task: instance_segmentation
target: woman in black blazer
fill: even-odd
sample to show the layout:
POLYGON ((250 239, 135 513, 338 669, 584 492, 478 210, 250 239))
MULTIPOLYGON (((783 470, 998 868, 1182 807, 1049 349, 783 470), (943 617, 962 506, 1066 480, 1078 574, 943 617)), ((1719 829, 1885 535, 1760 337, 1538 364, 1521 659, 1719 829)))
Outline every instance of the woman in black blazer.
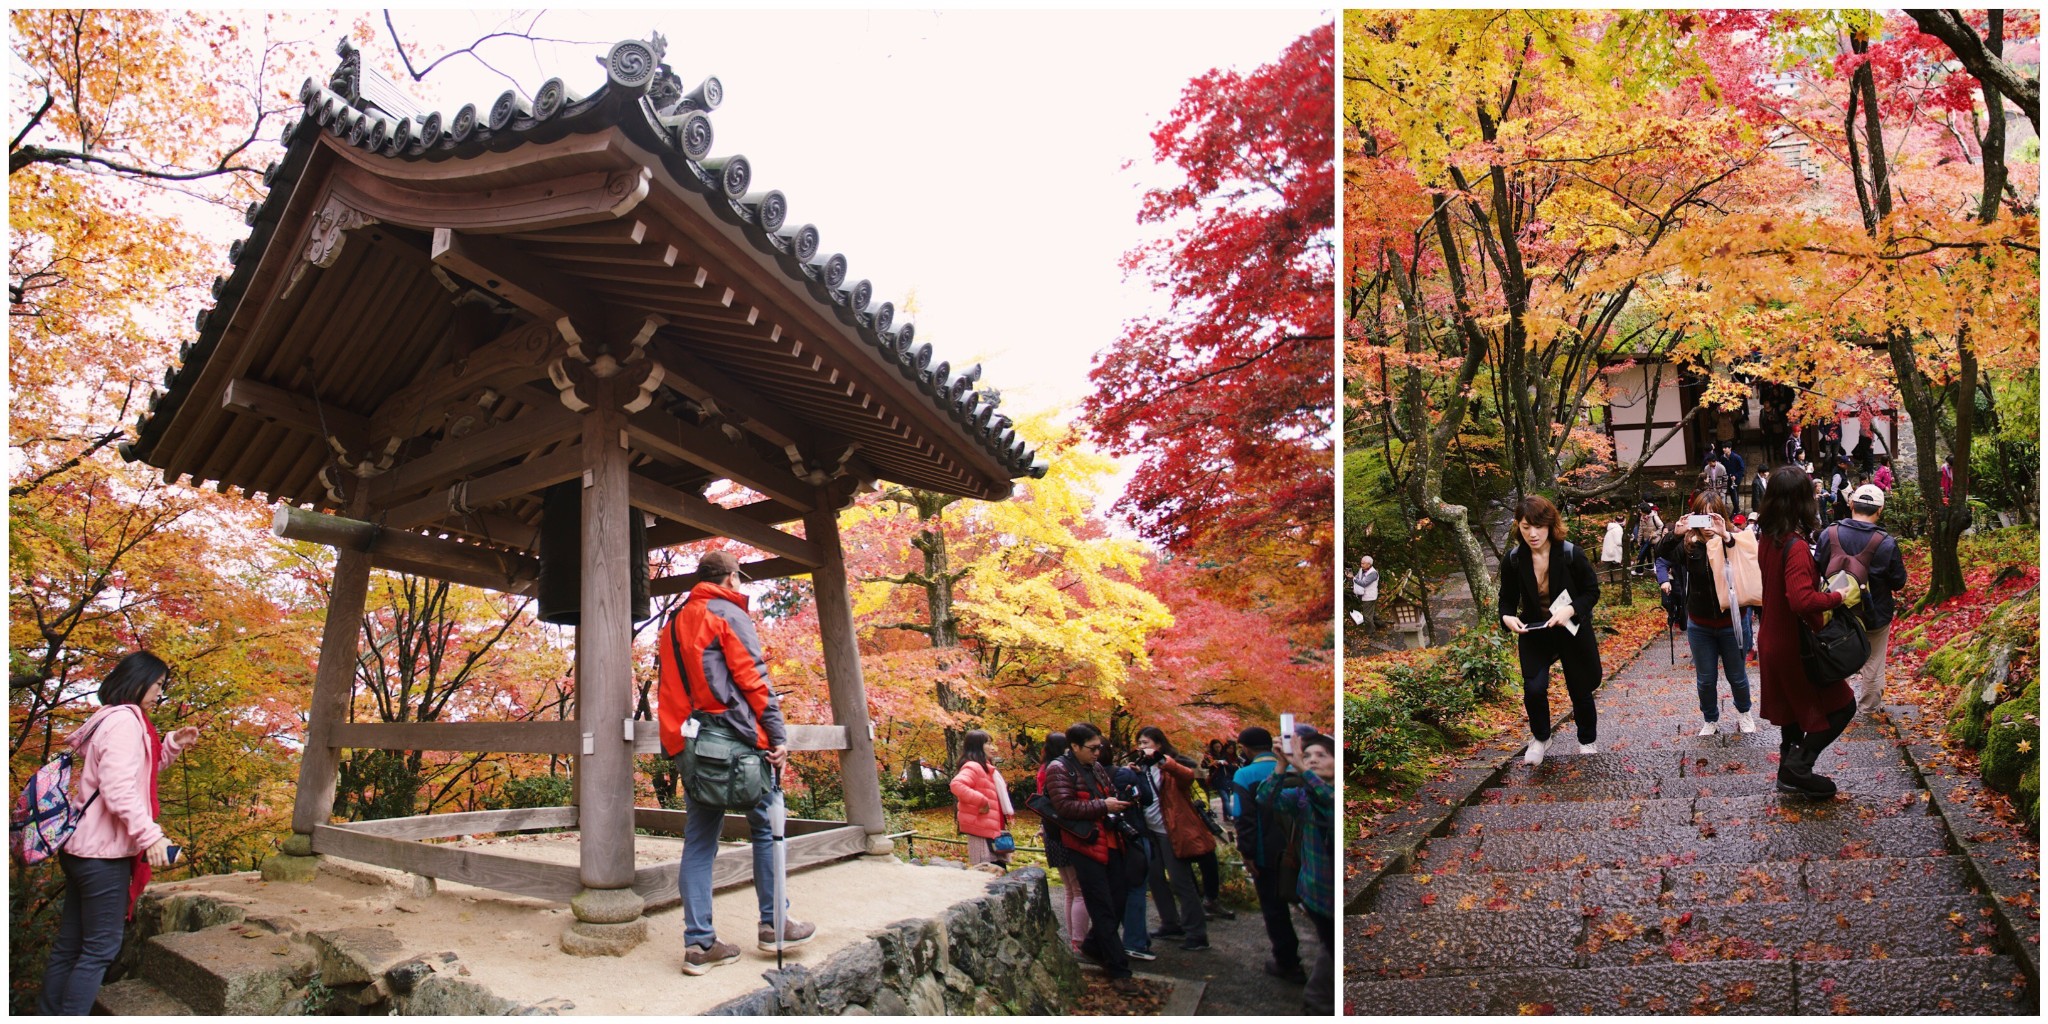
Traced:
POLYGON ((1528 496, 1518 508, 1516 530, 1521 543, 1511 548, 1503 560, 1498 609, 1504 626, 1517 635, 1525 704, 1533 737, 1524 758, 1529 765, 1540 764, 1551 737, 1548 689, 1551 664, 1562 662, 1566 687, 1572 703, 1578 739, 1583 753, 1596 753, 1597 723, 1594 692, 1601 684, 1602 671, 1592 617, 1599 594, 1598 579, 1582 550, 1560 537, 1562 523, 1557 509, 1542 496, 1528 496), (1549 610, 1560 592, 1570 593, 1569 607, 1554 613, 1549 610), (1566 624, 1574 624, 1579 628, 1575 636, 1566 624))

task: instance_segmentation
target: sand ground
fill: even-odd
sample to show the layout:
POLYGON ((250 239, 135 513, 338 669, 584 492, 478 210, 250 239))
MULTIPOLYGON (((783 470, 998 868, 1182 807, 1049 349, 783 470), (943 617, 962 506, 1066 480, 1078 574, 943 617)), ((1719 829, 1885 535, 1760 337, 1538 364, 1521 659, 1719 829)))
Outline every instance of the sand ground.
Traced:
MULTIPOLYGON (((208 877, 156 887, 167 892, 205 892, 246 907, 250 916, 288 917, 305 931, 364 926, 388 929, 411 955, 454 951, 471 977, 495 994, 522 1004, 560 998, 574 1004, 568 1014, 695 1014, 763 985, 762 972, 774 968, 774 954, 755 951, 756 897, 751 885, 716 893, 713 910, 721 940, 741 946, 741 960, 694 978, 680 974, 685 920, 680 906, 648 912, 649 939, 624 957, 573 958, 557 949, 560 934, 575 920, 568 906, 446 882, 427 898, 412 897, 402 874, 332 859, 311 884, 269 884, 252 872, 208 877)), ((908 918, 929 918, 955 903, 983 894, 991 875, 944 866, 916 866, 890 858, 861 858, 795 871, 788 882, 792 916, 818 925, 816 938, 786 955, 789 962, 817 965, 881 927, 908 918)), ((574 835, 541 835, 491 841, 502 853, 507 845, 530 859, 575 863, 574 835)), ((681 841, 642 836, 636 844, 636 859, 643 865, 675 860, 681 841)))

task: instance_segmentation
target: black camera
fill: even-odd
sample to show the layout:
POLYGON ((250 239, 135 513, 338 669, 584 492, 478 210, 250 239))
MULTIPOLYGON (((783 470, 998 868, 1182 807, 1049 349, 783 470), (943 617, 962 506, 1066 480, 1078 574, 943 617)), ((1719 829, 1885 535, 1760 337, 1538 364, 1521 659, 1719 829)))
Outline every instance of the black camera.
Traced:
POLYGON ((1104 817, 1105 823, 1116 831, 1125 841, 1134 843, 1143 839, 1145 834, 1136 824, 1127 818, 1121 813, 1110 813, 1104 817))

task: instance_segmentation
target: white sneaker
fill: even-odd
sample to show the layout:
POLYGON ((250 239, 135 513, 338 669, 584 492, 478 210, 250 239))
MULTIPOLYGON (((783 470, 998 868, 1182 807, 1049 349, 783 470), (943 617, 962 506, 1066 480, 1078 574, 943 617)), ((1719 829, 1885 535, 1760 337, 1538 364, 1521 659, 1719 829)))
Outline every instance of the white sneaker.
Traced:
POLYGON ((1753 712, 1740 712, 1738 722, 1740 731, 1748 735, 1756 732, 1757 727, 1753 712))
POLYGON ((1715 735, 1718 732, 1716 723, 1712 722, 1705 722, 1695 735, 1703 737, 1715 735))
POLYGON ((1582 743, 1579 752, 1587 755, 1599 753, 1596 743, 1582 743))
POLYGON ((1524 758, 1525 763, 1531 766, 1539 765, 1543 760, 1548 745, 1547 741, 1532 740, 1525 753, 1524 758))

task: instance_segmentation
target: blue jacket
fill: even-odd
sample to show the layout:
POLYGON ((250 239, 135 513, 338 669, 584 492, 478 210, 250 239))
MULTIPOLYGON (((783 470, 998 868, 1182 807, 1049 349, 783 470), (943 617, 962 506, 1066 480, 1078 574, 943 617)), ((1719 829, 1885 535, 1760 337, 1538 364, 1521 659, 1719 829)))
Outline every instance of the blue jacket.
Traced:
POLYGON ((1235 820, 1238 846, 1246 861, 1258 867, 1269 868, 1279 864, 1281 842, 1271 809, 1259 807, 1251 797, 1277 767, 1277 760, 1271 752, 1258 755, 1235 773, 1231 790, 1225 801, 1225 811, 1235 820))
POLYGON ((1894 593, 1907 582, 1907 573, 1894 539, 1877 525, 1849 518, 1839 521, 1821 532, 1814 546, 1815 567, 1822 575, 1837 550, 1852 556, 1861 553, 1874 535, 1879 546, 1869 564, 1869 623, 1872 630, 1887 627, 1895 616, 1894 593), (1861 535, 1853 538, 1843 536, 1845 532, 1861 535))

